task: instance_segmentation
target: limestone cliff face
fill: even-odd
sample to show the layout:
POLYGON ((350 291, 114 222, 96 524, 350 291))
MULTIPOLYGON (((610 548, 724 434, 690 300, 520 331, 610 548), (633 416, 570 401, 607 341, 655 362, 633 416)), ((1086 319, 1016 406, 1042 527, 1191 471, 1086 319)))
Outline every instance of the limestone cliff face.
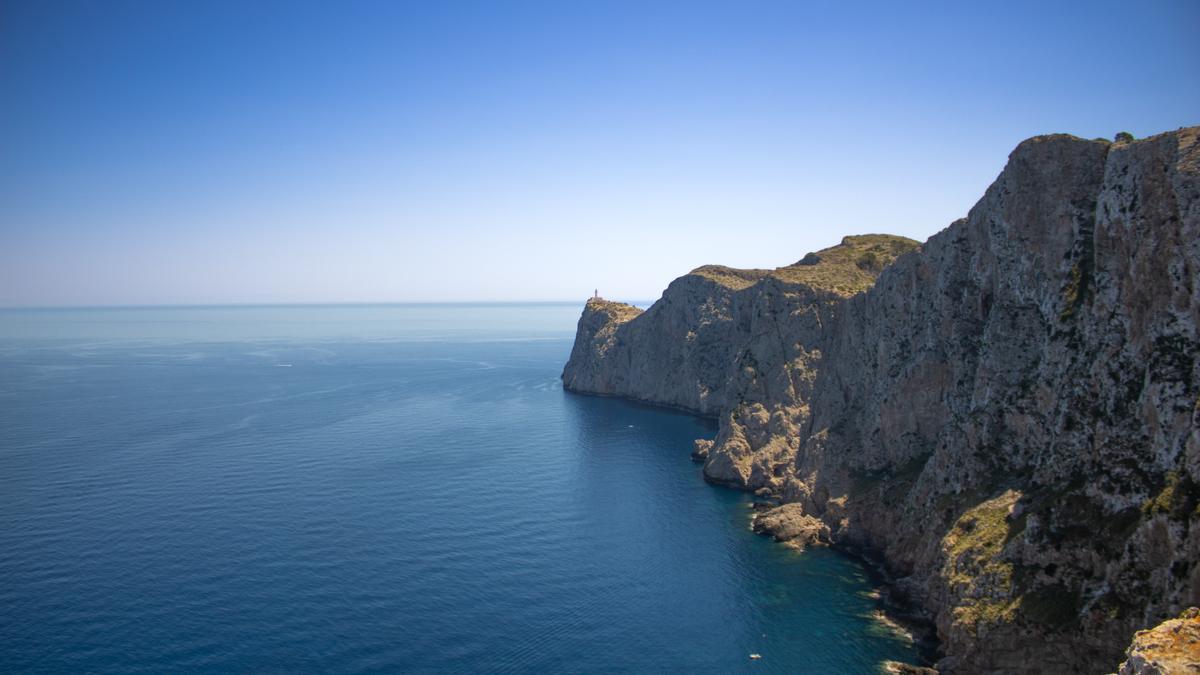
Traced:
POLYGON ((1063 135, 1032 138, 1014 150, 1004 171, 969 214, 920 246, 886 236, 859 237, 775 271, 703 267, 672 283, 659 302, 643 313, 613 303, 589 302, 563 379, 567 388, 673 405, 719 417, 718 437, 697 443, 709 479, 749 489, 766 488, 827 526, 835 544, 882 556, 903 590, 935 619, 945 656, 937 665, 945 672, 1108 672, 1134 632, 1200 602, 1200 292, 1200 128, 1189 128, 1134 142, 1089 141, 1063 135))
POLYGON ((804 351, 805 342, 815 341, 829 312, 852 294, 870 286, 881 270, 899 254, 916 249, 916 241, 887 235, 848 236, 841 245, 812 255, 792 266, 773 270, 739 270, 718 266, 704 266, 672 282, 658 302, 644 312, 630 306, 599 299, 589 300, 580 319, 574 349, 562 375, 565 386, 572 391, 620 396, 678 407, 709 416, 726 414, 753 389, 766 398, 774 396, 794 398, 794 385, 786 374, 762 370, 772 381, 758 381, 757 359, 787 364, 797 359, 803 376, 805 358, 820 358, 804 351), (820 278, 822 285, 805 282, 820 278))

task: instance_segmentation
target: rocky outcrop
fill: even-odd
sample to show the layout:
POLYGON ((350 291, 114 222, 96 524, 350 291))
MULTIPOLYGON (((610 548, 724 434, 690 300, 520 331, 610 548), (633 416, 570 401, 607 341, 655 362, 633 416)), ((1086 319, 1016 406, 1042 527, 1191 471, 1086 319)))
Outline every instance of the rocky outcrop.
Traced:
POLYGON ((829 542, 829 528, 823 521, 806 513, 802 505, 797 503, 789 503, 755 514, 752 523, 752 529, 757 533, 771 536, 777 541, 799 550, 809 545, 829 542))
POLYGON ((644 312, 630 306, 597 298, 589 299, 579 322, 575 345, 563 374, 564 387, 579 392, 620 396, 676 407, 711 416, 728 413, 753 387, 765 397, 784 396, 793 399, 794 382, 763 370, 772 380, 758 382, 757 360, 794 362, 799 376, 810 371, 804 358, 817 359, 819 354, 796 353, 797 348, 815 340, 830 311, 852 294, 869 287, 883 268, 900 254, 917 249, 917 243, 898 236, 870 235, 844 238, 842 245, 813 254, 796 264, 776 270, 739 270, 718 266, 703 266, 669 284, 661 299, 644 312))
POLYGON ((1117 675, 1179 675, 1200 673, 1200 609, 1193 607, 1183 612, 1178 618, 1166 621, 1152 629, 1137 632, 1127 652, 1127 660, 1121 665, 1117 675))
POLYGON ((893 675, 938 675, 938 671, 934 669, 893 661, 885 661, 881 666, 881 671, 886 674, 893 675))
POLYGON ((766 488, 790 504, 788 513, 820 520, 834 545, 881 556, 901 592, 927 610, 942 643, 942 672, 1107 672, 1135 632, 1200 602, 1200 293, 1200 128, 1188 128, 1139 141, 1090 141, 1063 135, 1036 137, 1017 146, 1004 170, 969 214, 919 246, 895 236, 850 237, 791 266, 771 271, 702 267, 675 281, 645 313, 600 301, 588 302, 563 380, 568 389, 674 405, 719 419, 718 436, 695 446, 709 480, 748 489, 766 488))

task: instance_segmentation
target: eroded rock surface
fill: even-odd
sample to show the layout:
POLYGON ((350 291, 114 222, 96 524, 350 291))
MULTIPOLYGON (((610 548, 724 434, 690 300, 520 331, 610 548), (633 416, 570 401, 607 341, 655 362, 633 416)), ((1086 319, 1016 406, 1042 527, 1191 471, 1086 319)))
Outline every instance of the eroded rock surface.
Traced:
POLYGON ((1180 675, 1200 673, 1200 609, 1193 607, 1183 612, 1178 618, 1166 621, 1152 629, 1137 632, 1127 652, 1127 660, 1121 664, 1118 675, 1180 675))
POLYGON ((852 237, 778 271, 702 267, 679 279, 644 313, 618 303, 588 302, 563 379, 568 389, 667 404, 718 417, 718 436, 695 446, 709 480, 751 490, 765 488, 792 505, 788 511, 822 521, 833 543, 881 554, 902 590, 935 621, 945 655, 937 665, 942 672, 1106 672, 1119 660, 1133 633, 1200 602, 1200 362, 1200 128, 1187 128, 1139 141, 1111 143, 1059 135, 1031 138, 1014 150, 1005 169, 970 213, 921 245, 893 236, 852 237))
POLYGON ((773 537, 776 541, 785 543, 794 548, 802 549, 809 545, 828 542, 829 528, 823 521, 806 513, 802 505, 797 503, 790 503, 755 514, 752 526, 755 532, 773 537))

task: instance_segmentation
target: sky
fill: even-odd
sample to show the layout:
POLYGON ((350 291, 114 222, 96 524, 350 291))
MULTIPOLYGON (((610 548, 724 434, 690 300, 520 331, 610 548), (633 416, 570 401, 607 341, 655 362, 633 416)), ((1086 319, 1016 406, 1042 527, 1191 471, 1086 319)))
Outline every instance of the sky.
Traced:
POLYGON ((1193 0, 1127 2, 564 2, 84 2, 4 0, 0 5, 0 306, 581 300, 593 293, 626 300, 655 299, 672 279, 703 263, 766 268, 787 265, 850 234, 887 232, 924 240, 968 212, 1024 137, 1055 132, 1110 138, 1120 130, 1143 136, 1200 123, 1200 2, 1193 0))

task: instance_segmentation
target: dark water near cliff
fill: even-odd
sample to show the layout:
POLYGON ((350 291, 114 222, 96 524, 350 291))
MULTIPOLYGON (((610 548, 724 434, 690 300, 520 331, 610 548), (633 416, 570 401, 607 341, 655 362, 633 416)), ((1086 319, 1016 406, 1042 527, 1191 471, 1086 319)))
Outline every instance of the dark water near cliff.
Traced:
POLYGON ((913 648, 870 618, 869 584, 859 566, 825 549, 798 555, 750 533, 744 494, 706 486, 688 456, 691 440, 714 431, 696 418, 618 401, 564 394, 557 379, 570 347, 578 305, 0 310, 0 671, 357 671, 494 672, 629 671, 874 672, 882 658, 912 658, 913 648))

